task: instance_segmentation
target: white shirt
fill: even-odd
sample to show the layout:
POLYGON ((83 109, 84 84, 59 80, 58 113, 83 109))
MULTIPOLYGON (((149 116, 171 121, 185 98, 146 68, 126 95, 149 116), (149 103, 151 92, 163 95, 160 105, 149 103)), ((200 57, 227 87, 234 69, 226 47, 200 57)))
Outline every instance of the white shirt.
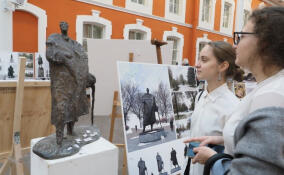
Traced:
POLYGON ((256 88, 245 97, 241 102, 237 108, 232 114, 232 115, 226 123, 223 132, 225 151, 225 153, 233 155, 234 151, 234 133, 236 128, 240 121, 250 113, 256 110, 261 108, 273 106, 284 107, 284 69, 276 74, 257 84, 256 88))
MULTIPOLYGON (((206 136, 222 136, 222 132, 226 121, 231 114, 239 103, 239 99, 230 91, 226 83, 209 93, 206 89, 198 101, 199 93, 196 97, 196 103, 194 111, 191 117, 191 137, 206 136)), ((204 166, 200 164, 191 164, 190 171, 190 175, 203 175, 204 166)))

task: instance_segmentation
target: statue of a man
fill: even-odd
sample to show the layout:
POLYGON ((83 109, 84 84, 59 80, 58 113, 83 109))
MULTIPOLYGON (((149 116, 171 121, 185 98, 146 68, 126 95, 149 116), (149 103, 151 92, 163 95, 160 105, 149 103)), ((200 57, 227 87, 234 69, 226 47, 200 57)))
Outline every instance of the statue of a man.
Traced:
POLYGON ((172 148, 171 155, 170 161, 171 160, 173 165, 174 165, 175 168, 179 166, 176 155, 176 151, 172 148))
POLYGON ((147 170, 147 168, 145 164, 145 163, 144 159, 143 161, 141 157, 139 161, 138 160, 138 165, 137 165, 139 169, 139 175, 145 175, 147 170))
POLYGON ((143 109, 143 132, 145 132, 145 127, 149 125, 151 125, 151 132, 153 129, 153 125, 156 121, 155 112, 159 110, 158 109, 156 105, 155 97, 151 94, 150 95, 149 90, 147 87, 146 92, 142 97, 143 109))
POLYGON ((158 170, 160 174, 163 169, 164 165, 164 164, 162 159, 158 152, 157 153, 156 157, 158 169, 158 170))
POLYGON ((51 122, 56 128, 56 140, 58 145, 62 145, 65 124, 67 124, 67 134, 72 135, 75 122, 78 121, 78 117, 83 115, 88 114, 89 106, 88 100, 86 94, 86 89, 88 81, 89 74, 88 67, 88 59, 86 54, 83 49, 82 45, 68 37, 68 24, 65 22, 60 22, 61 34, 51 34, 46 42, 47 46, 46 57, 49 62, 50 69, 51 87, 52 105, 51 122))

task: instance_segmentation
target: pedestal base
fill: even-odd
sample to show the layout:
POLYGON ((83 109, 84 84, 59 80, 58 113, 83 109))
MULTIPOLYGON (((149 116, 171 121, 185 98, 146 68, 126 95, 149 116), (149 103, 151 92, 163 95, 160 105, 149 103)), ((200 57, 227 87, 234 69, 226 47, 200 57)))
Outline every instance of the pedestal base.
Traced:
POLYGON ((166 134, 163 128, 161 129, 159 129, 143 133, 140 133, 139 136, 139 142, 142 143, 147 143, 156 141, 161 140, 162 135, 164 137, 166 137, 166 134))
POLYGON ((91 175, 98 174, 117 175, 118 171, 118 148, 114 145, 108 141, 101 137, 100 139, 94 142, 84 146, 81 149, 78 153, 72 156, 62 158, 53 160, 47 160, 40 157, 33 153, 32 148, 35 144, 37 142, 43 138, 31 139, 31 175, 91 175))

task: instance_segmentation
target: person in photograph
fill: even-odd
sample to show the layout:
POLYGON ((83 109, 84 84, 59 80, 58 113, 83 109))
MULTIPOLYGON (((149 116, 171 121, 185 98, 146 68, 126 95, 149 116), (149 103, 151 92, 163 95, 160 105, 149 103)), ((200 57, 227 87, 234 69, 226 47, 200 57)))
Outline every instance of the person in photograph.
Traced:
POLYGON ((245 84, 243 83, 239 83, 241 84, 236 84, 235 91, 235 95, 239 98, 243 98, 246 94, 245 84))
MULTIPOLYGON (((246 69, 252 73, 257 82, 255 89, 245 96, 235 111, 234 111, 226 122, 223 131, 223 136, 210 136, 206 135, 202 137, 190 138, 185 142, 197 141, 201 142, 200 147, 193 149, 196 154, 192 162, 204 164, 208 159, 217 154, 215 151, 205 146, 207 144, 224 144, 225 148, 225 153, 234 156, 240 156, 239 150, 235 150, 237 141, 236 138, 235 131, 240 122, 243 122, 249 114, 259 109, 269 107, 284 107, 284 93, 283 89, 284 85, 284 51, 283 47, 284 41, 284 35, 283 31, 284 25, 284 7, 264 7, 266 8, 256 10, 252 12, 247 23, 241 32, 234 32, 234 47, 237 53, 236 64, 246 69)), ((247 146, 242 151, 248 151, 258 149, 260 145, 255 144, 253 141, 257 137, 261 138, 265 134, 271 136, 270 142, 263 140, 260 144, 268 144, 273 147, 275 151, 282 155, 283 151, 283 138, 281 144, 277 144, 272 131, 265 129, 266 133, 258 132, 254 134, 251 139, 247 139, 247 146)), ((264 161, 269 162, 274 161, 277 157, 274 158, 270 156, 266 157, 262 155, 267 151, 269 151, 268 147, 263 147, 261 151, 255 152, 256 156, 250 157, 252 162, 256 157, 263 157, 257 161, 263 162, 264 161)), ((250 169, 253 174, 264 174, 268 172, 262 170, 265 168, 260 168, 249 161, 245 162, 242 162, 246 169, 250 169)), ((271 123, 268 121, 264 127, 270 127, 271 123)), ((242 174, 241 169, 236 172, 235 174, 242 174)), ((278 174, 272 171, 268 174, 278 174)), ((283 162, 283 155, 282 157, 282 164, 283 162)), ((282 122, 282 127, 284 127, 282 122)))
MULTIPOLYGON (((242 76, 243 72, 235 63, 236 55, 235 51, 232 46, 228 43, 223 41, 208 42, 205 47, 201 50, 199 59, 196 65, 197 73, 197 78, 207 82, 207 86, 204 91, 199 92, 196 97, 195 102, 195 108, 191 117, 191 132, 190 137, 197 137, 206 135, 211 136, 222 136, 222 132, 226 121, 230 115, 239 103, 239 99, 232 93, 226 83, 228 79, 232 80, 242 81, 242 76)), ((184 174, 188 174, 190 168, 190 175, 202 175, 204 166, 200 164, 190 164, 190 158, 189 158, 187 167, 184 174)))
POLYGON ((174 120, 172 116, 170 119, 170 125, 171 131, 174 131, 174 120))
POLYGON ((158 152, 157 151, 156 160, 157 160, 158 172, 161 173, 164 167, 164 163, 161 156, 160 156, 158 152))
POLYGON ((150 94, 149 91, 149 87, 148 89, 147 87, 146 92, 142 97, 143 109, 143 132, 145 132, 145 130, 146 126, 150 125, 151 127, 151 132, 153 129, 153 125, 156 121, 155 112, 159 111, 158 110, 155 99, 154 95, 150 94))
POLYGON ((170 161, 171 159, 173 166, 174 164, 174 168, 180 167, 179 166, 177 159, 177 158, 176 154, 177 156, 176 150, 172 148, 172 150, 170 154, 171 154, 171 156, 170 161))
POLYGON ((138 160, 138 165, 137 165, 139 169, 139 175, 146 175, 147 171, 147 166, 146 168, 145 162, 146 161, 142 160, 141 156, 139 162, 138 160))

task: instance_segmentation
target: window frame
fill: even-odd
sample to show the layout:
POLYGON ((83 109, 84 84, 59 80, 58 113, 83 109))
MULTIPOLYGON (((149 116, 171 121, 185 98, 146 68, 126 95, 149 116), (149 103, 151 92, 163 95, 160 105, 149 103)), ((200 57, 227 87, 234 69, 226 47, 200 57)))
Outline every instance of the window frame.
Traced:
MULTIPOLYGON (((125 7, 126 9, 136 11, 141 13, 148 14, 152 15, 153 4, 153 0, 142 0, 145 2, 142 4, 136 2, 132 2, 132 0, 125 0, 125 7)), ((140 0, 136 0, 138 1, 140 0)))
POLYGON ((220 27, 220 32, 223 33, 227 34, 231 36, 232 36, 234 22, 235 6, 235 1, 233 0, 222 0, 221 12, 220 27), (230 4, 231 5, 228 19, 228 27, 224 27, 223 25, 225 16, 225 6, 226 4, 230 4))
POLYGON ((170 12, 170 0, 166 0, 165 7, 165 18, 171 20, 179 22, 185 23, 186 6, 186 0, 179 0, 178 9, 178 13, 174 13, 170 12))
POLYGON ((217 0, 209 0, 210 2, 211 9, 209 9, 209 21, 207 22, 202 20, 203 12, 203 8, 205 0, 200 0, 199 7, 199 21, 198 25, 199 27, 211 30, 214 30, 215 15, 216 1, 217 0))

